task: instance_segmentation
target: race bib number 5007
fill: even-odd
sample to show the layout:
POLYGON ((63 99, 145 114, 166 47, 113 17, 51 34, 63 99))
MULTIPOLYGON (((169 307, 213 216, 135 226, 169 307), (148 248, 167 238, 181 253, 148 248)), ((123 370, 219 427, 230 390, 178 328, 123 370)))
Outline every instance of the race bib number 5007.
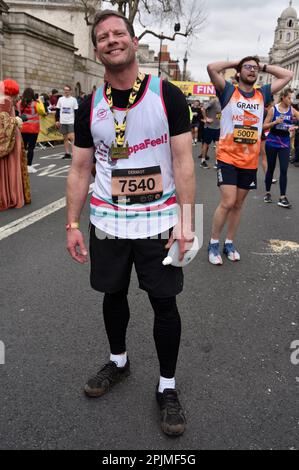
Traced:
POLYGON ((163 196, 163 188, 161 170, 159 166, 135 169, 118 169, 112 170, 112 201, 125 204, 144 204, 158 200, 163 196))
POLYGON ((243 144, 253 144, 257 143, 258 139, 258 129, 257 127, 241 125, 235 125, 234 130, 234 142, 240 143, 243 144))

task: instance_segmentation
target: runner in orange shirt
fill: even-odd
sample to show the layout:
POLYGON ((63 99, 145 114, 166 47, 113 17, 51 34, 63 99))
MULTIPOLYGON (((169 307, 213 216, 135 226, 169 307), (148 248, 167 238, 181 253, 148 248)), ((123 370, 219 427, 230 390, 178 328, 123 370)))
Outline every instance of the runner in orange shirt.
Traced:
POLYGON ((227 236, 224 245, 223 252, 230 261, 240 261, 240 255, 235 248, 233 243, 241 217, 242 207, 249 190, 256 189, 256 178, 260 149, 263 124, 264 108, 271 100, 271 95, 281 90, 293 77, 293 72, 274 65, 261 65, 258 57, 248 56, 239 61, 229 62, 219 62, 208 65, 208 72, 217 92, 222 108, 220 140, 217 157, 218 163, 217 175, 221 196, 221 201, 214 214, 211 239, 208 248, 209 260, 212 264, 219 265, 223 263, 220 253, 219 242, 220 235, 226 222, 228 223, 227 236), (270 73, 276 77, 272 84, 266 85, 259 89, 254 88, 260 70, 270 73), (236 77, 238 85, 232 85, 223 78, 222 71, 229 68, 235 68, 237 72, 236 77))

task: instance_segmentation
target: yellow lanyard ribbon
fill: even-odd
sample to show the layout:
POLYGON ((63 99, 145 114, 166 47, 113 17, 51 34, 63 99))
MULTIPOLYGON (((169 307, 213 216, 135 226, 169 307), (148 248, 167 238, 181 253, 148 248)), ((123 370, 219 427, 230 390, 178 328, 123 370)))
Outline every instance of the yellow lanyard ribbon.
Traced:
POLYGON ((111 83, 108 83, 106 91, 106 95, 109 107, 113 115, 114 119, 115 128, 116 140, 117 147, 123 147, 124 145, 127 117, 128 112, 135 102, 139 91, 143 81, 145 77, 145 74, 139 72, 134 84, 131 92, 129 98, 128 103, 126 109, 126 113, 122 124, 119 124, 114 114, 113 109, 113 103, 111 83))

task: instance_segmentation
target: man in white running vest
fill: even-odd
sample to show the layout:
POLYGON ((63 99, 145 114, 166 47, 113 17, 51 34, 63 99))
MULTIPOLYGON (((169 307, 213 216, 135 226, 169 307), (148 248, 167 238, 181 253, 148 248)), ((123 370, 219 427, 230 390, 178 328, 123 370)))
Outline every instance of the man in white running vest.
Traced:
POLYGON ((67 184, 67 247, 74 260, 83 263, 87 261, 87 251, 83 235, 79 229, 79 218, 87 197, 90 181, 90 174, 94 157, 96 161, 96 171, 94 189, 90 202, 90 239, 91 285, 96 291, 105 292, 103 306, 104 321, 110 347, 110 359, 85 386, 85 393, 90 397, 100 397, 114 385, 130 374, 130 365, 126 345, 126 331, 130 314, 127 297, 131 271, 133 263, 137 273, 140 288, 146 291, 155 314, 154 327, 154 338, 160 366, 160 376, 156 390, 156 396, 160 411, 162 431, 169 435, 178 436, 185 431, 185 417, 175 389, 175 371, 180 341, 181 325, 175 298, 183 289, 183 276, 181 268, 170 266, 163 266, 162 262, 174 240, 178 239, 181 258, 194 237, 192 217, 195 197, 195 181, 189 113, 184 95, 172 84, 139 72, 136 57, 138 42, 131 24, 123 15, 115 11, 106 10, 96 14, 92 30, 92 39, 98 59, 104 64, 106 83, 97 89, 79 108, 75 122, 75 143, 72 163, 67 184), (181 209, 185 206, 191 208, 186 218, 181 209))

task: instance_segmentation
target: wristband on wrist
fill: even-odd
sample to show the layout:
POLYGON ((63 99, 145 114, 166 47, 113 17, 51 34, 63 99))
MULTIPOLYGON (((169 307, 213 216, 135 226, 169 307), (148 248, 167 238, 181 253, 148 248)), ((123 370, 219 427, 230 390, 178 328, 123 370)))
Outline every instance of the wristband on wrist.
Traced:
POLYGON ((74 222, 66 224, 66 229, 67 231, 73 229, 79 229, 79 222, 74 222))

